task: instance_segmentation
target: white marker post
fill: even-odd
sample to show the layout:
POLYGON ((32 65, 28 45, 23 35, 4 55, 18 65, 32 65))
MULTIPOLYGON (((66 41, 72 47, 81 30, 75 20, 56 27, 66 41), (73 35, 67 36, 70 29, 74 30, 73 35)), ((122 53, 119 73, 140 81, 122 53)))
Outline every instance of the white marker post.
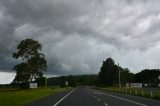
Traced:
POLYGON ((153 98, 153 94, 151 90, 151 98, 153 98))
POLYGON ((121 83, 120 72, 119 68, 119 64, 118 62, 118 66, 119 76, 119 86, 121 89, 121 83))
POLYGON ((68 81, 66 81, 65 84, 68 89, 68 81))

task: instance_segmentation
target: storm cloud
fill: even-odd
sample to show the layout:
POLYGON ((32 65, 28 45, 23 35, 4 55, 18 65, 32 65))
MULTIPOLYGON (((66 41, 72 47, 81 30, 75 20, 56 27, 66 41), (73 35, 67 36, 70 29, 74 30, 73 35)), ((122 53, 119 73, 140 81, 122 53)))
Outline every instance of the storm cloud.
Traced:
POLYGON ((117 64, 119 62, 121 66, 129 68, 132 72, 136 72, 141 70, 145 68, 159 68, 160 64, 159 62, 160 58, 159 51, 160 53, 160 1, 158 0, 150 1, 152 0, 133 0, 135 1, 127 0, 56 0, 0 0, 0 70, 6 72, 13 72, 12 67, 19 62, 12 58, 12 53, 16 51, 16 47, 19 42, 24 39, 28 38, 32 38, 39 41, 43 47, 43 51, 48 61, 48 74, 53 75, 85 74, 96 74, 98 73, 103 60, 104 60, 108 57, 112 57, 117 64))

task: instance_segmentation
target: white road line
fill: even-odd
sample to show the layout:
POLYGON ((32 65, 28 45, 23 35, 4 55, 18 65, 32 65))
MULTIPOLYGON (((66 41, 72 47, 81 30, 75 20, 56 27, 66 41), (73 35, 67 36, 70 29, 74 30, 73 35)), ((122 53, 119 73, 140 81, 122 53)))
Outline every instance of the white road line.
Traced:
POLYGON ((108 106, 108 104, 106 103, 103 104, 106 106, 108 106))
POLYGON ((103 94, 100 92, 93 92, 91 93, 98 94, 103 94))
POLYGON ((95 95, 94 98, 97 98, 95 95))
MULTIPOLYGON (((144 104, 130 100, 126 99, 116 96, 104 93, 102 94, 107 95, 121 100, 129 102, 142 106, 146 106, 148 105, 144 104)), ((92 90, 96 92, 98 91, 92 90)), ((100 94, 99 92, 98 94, 100 94)))
POLYGON ((66 98, 74 91, 76 90, 74 89, 62 98, 56 103, 52 106, 56 106, 62 101, 66 98))
POLYGON ((101 99, 98 99, 99 102, 101 99))

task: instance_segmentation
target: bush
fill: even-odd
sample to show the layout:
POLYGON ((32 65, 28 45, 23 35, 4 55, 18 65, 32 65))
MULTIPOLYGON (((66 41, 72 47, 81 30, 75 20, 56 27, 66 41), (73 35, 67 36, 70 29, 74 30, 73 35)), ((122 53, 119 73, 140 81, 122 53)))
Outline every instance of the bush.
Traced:
POLYGON ((19 89, 29 89, 30 87, 28 82, 24 82, 26 83, 20 83, 19 87, 21 88, 19 89))

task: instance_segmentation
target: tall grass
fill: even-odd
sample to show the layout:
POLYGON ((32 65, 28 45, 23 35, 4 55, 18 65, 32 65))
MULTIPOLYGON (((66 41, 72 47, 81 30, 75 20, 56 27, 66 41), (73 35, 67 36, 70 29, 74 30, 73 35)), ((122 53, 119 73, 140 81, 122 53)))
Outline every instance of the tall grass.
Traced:
POLYGON ((53 88, 55 89, 49 88, 38 88, 36 89, 32 89, 22 90, 10 91, 6 91, 4 92, 0 91, 0 106, 21 106, 27 103, 29 103, 35 100, 37 100, 42 98, 53 93, 60 92, 66 90, 65 88, 53 88))

